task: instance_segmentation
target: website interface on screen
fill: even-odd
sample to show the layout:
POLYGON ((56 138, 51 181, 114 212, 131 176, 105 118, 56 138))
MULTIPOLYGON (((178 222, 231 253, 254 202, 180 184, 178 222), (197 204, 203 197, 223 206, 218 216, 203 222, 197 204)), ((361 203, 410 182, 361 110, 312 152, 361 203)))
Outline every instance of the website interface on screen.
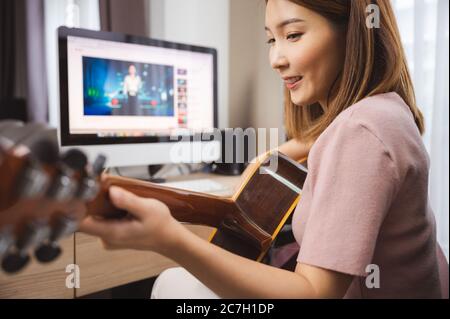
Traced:
POLYGON ((100 137, 168 136, 210 131, 214 128, 214 63, 212 54, 142 45, 69 36, 67 42, 68 56, 69 120, 70 134, 95 134, 100 137))

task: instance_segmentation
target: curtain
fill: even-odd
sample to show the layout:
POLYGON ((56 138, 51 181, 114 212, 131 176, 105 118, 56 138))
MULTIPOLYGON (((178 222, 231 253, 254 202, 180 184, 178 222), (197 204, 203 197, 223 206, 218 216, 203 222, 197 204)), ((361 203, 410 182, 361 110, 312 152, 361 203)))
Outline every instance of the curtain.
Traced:
POLYGON ((436 217, 438 239, 448 259, 449 253, 449 106, 449 0, 392 0, 412 75, 416 92, 417 102, 425 117, 426 132, 423 137, 424 143, 430 156, 430 164, 429 193, 431 205, 436 217))
POLYGON ((99 0, 100 15, 101 29, 105 31, 110 31, 134 35, 147 36, 148 34, 148 29, 146 15, 147 6, 145 0, 135 0, 131 1, 115 0, 99 0))
POLYGON ((27 78, 28 115, 30 121, 35 122, 48 123, 48 100, 46 74, 46 63, 45 56, 46 52, 45 43, 44 14, 44 5, 43 0, 26 0, 26 35, 27 78))
POLYGON ((43 42, 43 0, 5 0, 0 2, 0 47, 0 118, 14 118, 24 121, 47 122, 47 103, 45 73, 45 48, 43 42))
POLYGON ((0 46, 0 99, 12 98, 14 94, 15 74, 14 70, 15 64, 15 36, 16 32, 15 23, 15 5, 14 1, 0 1, 0 39, 1 37, 0 46))

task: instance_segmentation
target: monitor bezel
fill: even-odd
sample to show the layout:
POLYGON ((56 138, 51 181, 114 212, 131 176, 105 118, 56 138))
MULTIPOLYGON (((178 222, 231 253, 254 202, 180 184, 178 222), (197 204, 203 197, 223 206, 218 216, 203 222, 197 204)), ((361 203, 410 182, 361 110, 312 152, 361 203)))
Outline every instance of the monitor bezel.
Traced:
POLYGON ((86 145, 136 144, 141 143, 149 143, 172 142, 189 139, 192 140, 212 140, 210 136, 205 139, 202 134, 177 136, 160 135, 156 136, 130 137, 99 137, 95 134, 70 134, 69 119, 68 55, 67 42, 69 36, 110 41, 124 43, 146 45, 195 52, 212 54, 213 58, 213 124, 216 129, 218 125, 218 100, 217 89, 218 85, 217 56, 217 50, 213 48, 168 41, 132 35, 113 32, 99 31, 76 28, 58 27, 59 76, 60 106, 60 140, 61 146, 86 145))

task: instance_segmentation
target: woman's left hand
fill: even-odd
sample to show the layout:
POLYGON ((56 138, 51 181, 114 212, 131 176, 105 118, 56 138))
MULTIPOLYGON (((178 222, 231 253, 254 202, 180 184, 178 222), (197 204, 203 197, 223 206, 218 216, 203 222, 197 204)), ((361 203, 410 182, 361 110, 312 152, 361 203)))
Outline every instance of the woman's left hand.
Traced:
POLYGON ((143 198, 116 186, 112 186, 109 190, 110 199, 114 205, 118 208, 128 211, 132 218, 127 218, 116 220, 101 219, 91 216, 87 217, 80 226, 79 231, 92 235, 100 237, 106 249, 124 249, 151 250, 162 253, 167 246, 173 241, 180 225, 172 216, 168 207, 161 201, 154 199, 143 198))

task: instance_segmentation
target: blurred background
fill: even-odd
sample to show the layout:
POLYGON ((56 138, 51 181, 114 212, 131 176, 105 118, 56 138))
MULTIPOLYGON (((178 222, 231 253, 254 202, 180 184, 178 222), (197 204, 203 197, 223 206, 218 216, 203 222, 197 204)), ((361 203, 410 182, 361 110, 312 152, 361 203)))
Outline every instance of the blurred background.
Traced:
MULTIPOLYGON (((265 42, 264 23, 265 2, 261 0, 43 0, 1 0, 0 5, 0 118, 16 118, 32 122, 44 122, 56 126, 59 103, 57 43, 56 28, 61 25, 141 35, 171 41, 214 47, 218 49, 219 95, 219 127, 251 127, 266 128, 283 127, 283 107, 282 82, 271 69, 268 60, 268 47, 265 42)), ((430 197, 432 207, 436 215, 438 238, 448 258, 449 250, 449 56, 449 0, 392 0, 414 81, 418 103, 425 116, 426 130, 424 141, 431 159, 430 197)), ((280 130, 280 143, 284 138, 283 130, 280 130)))

